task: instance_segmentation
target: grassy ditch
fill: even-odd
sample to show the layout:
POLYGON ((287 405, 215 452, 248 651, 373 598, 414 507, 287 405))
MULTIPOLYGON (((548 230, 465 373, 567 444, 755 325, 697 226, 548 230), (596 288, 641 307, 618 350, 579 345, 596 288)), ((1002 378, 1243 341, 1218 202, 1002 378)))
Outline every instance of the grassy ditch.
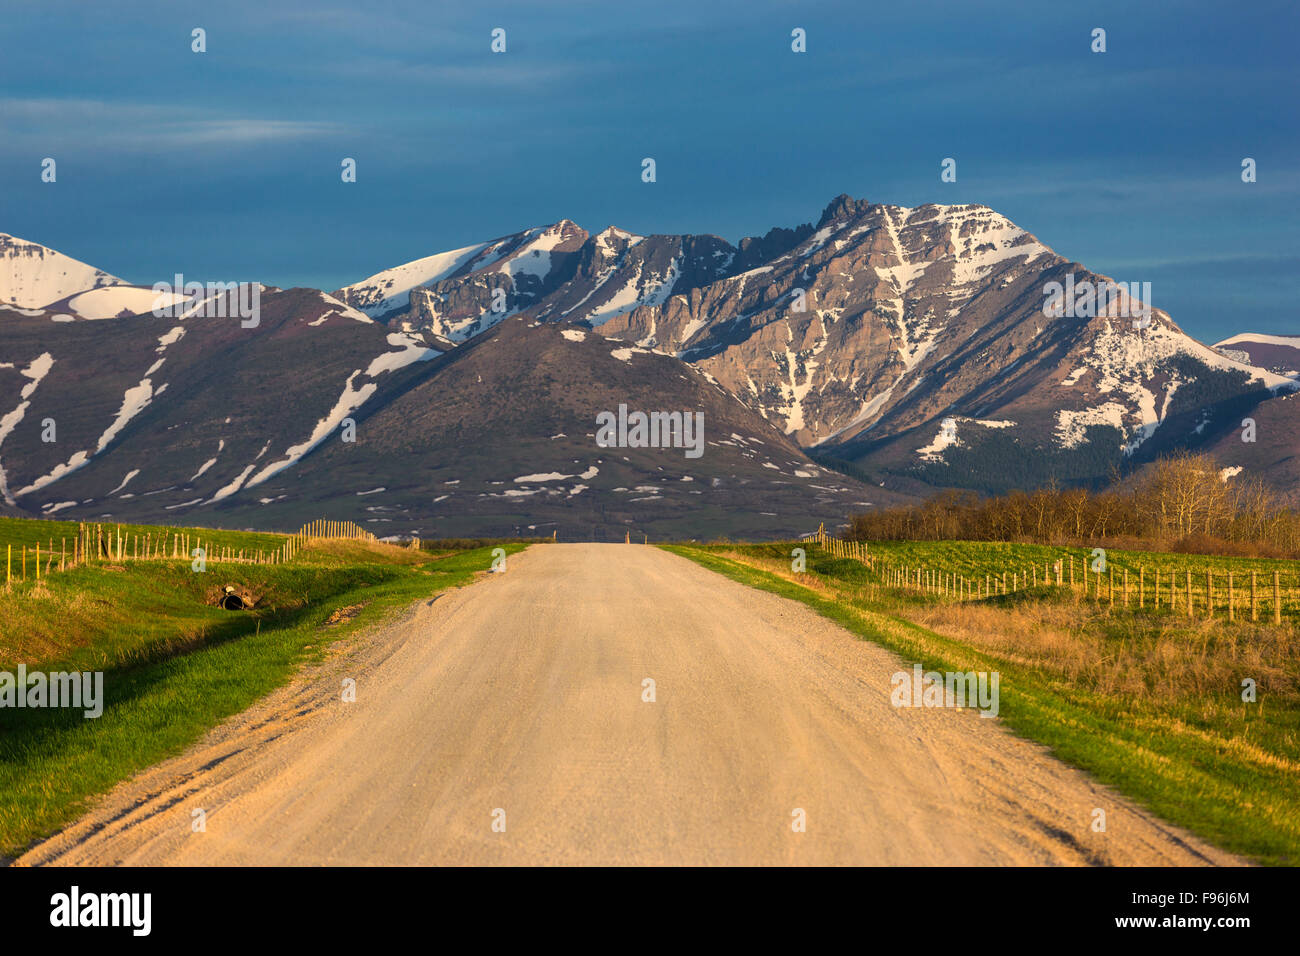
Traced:
MULTIPOLYGON (((0 858, 11 858, 77 816, 93 798, 152 764, 183 751, 213 727, 288 681, 302 663, 321 658, 327 645, 433 593, 468 583, 491 564, 491 548, 470 549, 443 555, 360 541, 334 541, 307 548, 288 564, 220 566, 195 574, 187 561, 138 562, 115 569, 94 564, 52 576, 37 586, 0 593, 0 671, 14 672, 20 662, 30 671, 103 671, 103 716, 86 720, 81 709, 0 707, 0 858), (206 602, 229 582, 258 595, 253 610, 229 612, 206 602)), ((505 544, 508 552, 522 550, 522 543, 505 544)))

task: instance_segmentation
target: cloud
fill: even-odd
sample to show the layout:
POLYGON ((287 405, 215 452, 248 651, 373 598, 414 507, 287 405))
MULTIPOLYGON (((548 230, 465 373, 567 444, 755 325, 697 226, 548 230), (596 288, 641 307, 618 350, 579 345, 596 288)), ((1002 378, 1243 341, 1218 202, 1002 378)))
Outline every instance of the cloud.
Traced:
MULTIPOLYGON (((991 195, 999 197, 1048 197, 1060 200, 1100 200, 1157 206, 1173 199, 1180 203, 1251 199, 1266 195, 1277 197, 1293 196, 1300 192, 1300 178, 1294 168, 1271 168, 1269 179, 1247 185, 1240 180, 1241 170, 1235 155, 1222 160, 1215 172, 1168 170, 1159 164, 1135 162, 1117 165, 1111 175, 1098 175, 1095 167, 1073 161, 1041 161, 1031 164, 999 163, 997 175, 981 176, 978 183, 991 195)), ((1075 214, 1085 211, 1083 207, 1075 207, 1075 214)))
POLYGON ((6 129, 6 146, 19 149, 93 148, 122 152, 151 152, 220 146, 243 147, 278 142, 308 140, 337 135, 343 128, 340 124, 310 120, 293 120, 243 116, 208 116, 193 119, 185 109, 172 106, 83 99, 36 98, 0 98, 0 125, 6 129))
POLYGON ((520 63, 495 57, 476 63, 435 63, 384 57, 355 57, 348 60, 319 64, 319 71, 352 78, 398 81, 405 85, 413 82, 460 88, 458 92, 465 94, 484 89, 533 90, 563 82, 589 79, 596 72, 614 70, 614 65, 589 61, 581 63, 520 63))
POLYGON ((1225 277, 1238 280, 1284 277, 1290 278, 1300 272, 1300 256, 1246 256, 1203 257, 1180 259, 1131 259, 1127 264, 1131 267, 1139 267, 1152 276, 1164 275, 1173 278, 1210 278, 1214 281, 1222 281, 1225 277))

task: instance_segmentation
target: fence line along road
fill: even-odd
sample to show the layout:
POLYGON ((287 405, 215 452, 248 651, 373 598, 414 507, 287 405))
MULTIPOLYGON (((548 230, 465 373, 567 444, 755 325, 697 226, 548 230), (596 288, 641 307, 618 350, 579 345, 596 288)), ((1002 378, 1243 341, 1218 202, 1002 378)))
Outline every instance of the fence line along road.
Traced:
POLYGON ((1080 600, 1091 599, 1110 608, 1161 609, 1209 618, 1222 614, 1231 622, 1248 610, 1251 621, 1259 621, 1262 609, 1269 609, 1273 624, 1281 624, 1284 607, 1297 608, 1297 586, 1284 582, 1280 570, 1274 570, 1261 581, 1259 571, 1249 571, 1249 586, 1233 572, 1158 570, 1139 566, 1134 580, 1126 567, 1117 574, 1114 565, 1089 570, 1088 559, 1083 557, 1076 582, 1075 555, 1066 553, 1057 560, 986 573, 982 579, 939 568, 879 562, 863 542, 835 538, 820 527, 809 539, 833 557, 857 560, 879 575, 881 587, 933 596, 941 600, 974 601, 1040 587, 1066 588, 1080 600))
POLYGON ((378 541, 375 535, 351 521, 320 519, 305 524, 301 530, 285 537, 280 547, 265 549, 239 548, 214 543, 200 534, 183 531, 124 532, 122 524, 110 525, 80 522, 76 535, 48 539, 43 546, 39 540, 34 546, 6 544, 5 586, 7 590, 32 578, 36 583, 53 573, 94 564, 193 559, 197 550, 202 549, 205 562, 215 564, 279 564, 289 561, 311 542, 338 539, 378 541))

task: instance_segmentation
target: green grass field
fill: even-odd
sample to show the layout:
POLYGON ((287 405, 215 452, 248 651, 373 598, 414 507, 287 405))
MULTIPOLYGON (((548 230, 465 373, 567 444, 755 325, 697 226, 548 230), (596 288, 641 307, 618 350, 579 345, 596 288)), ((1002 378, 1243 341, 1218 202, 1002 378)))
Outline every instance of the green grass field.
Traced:
MULTIPOLYGON (((742 583, 803 602, 859 636, 897 652, 905 661, 941 671, 998 671, 1001 675, 1001 720, 1013 730, 1050 748, 1058 757, 1093 774, 1168 821, 1183 826, 1215 844, 1266 864, 1300 865, 1300 629, 1289 620, 1281 625, 1127 612, 1081 599, 1064 589, 1041 588, 964 603, 945 603, 922 594, 880 587, 880 577, 855 559, 837 558, 806 542, 757 545, 667 546, 671 550, 742 583), (790 553, 795 546, 807 549, 807 571, 793 573, 790 553), (1243 702, 1241 680, 1257 681, 1258 701, 1243 702)), ((870 549, 878 558, 975 576, 1060 555, 1060 549, 974 543, 911 543, 870 549)), ((1141 555, 1147 566, 1181 567, 1185 558, 1247 569, 1260 562, 1175 555, 1141 555)))
MULTIPOLYGON (((1202 616, 1207 598, 1207 572, 1211 573, 1216 613, 1226 615, 1228 573, 1233 575, 1233 602, 1237 615, 1248 611, 1252 572, 1256 577, 1261 618, 1271 618, 1273 605, 1273 573, 1278 571, 1284 620, 1300 624, 1300 561, 1210 556, 1107 548, 1104 555, 1106 571, 1100 578, 1103 599, 1108 601, 1113 572, 1117 603, 1121 603, 1124 576, 1127 572, 1130 591, 1130 611, 1136 612, 1141 588, 1144 610, 1155 613, 1156 577, 1159 581, 1160 613, 1169 613, 1171 574, 1178 593, 1176 613, 1185 613, 1186 572, 1191 572, 1195 615, 1202 616)), ((994 542, 941 541, 911 541, 903 542, 871 542, 868 548, 876 563, 876 573, 866 572, 861 578, 862 583, 887 584, 889 568, 917 568, 965 577, 978 589, 988 580, 999 581, 1005 572, 1009 585, 1014 574, 1021 586, 1033 581, 1040 585, 1055 562, 1062 561, 1062 579, 1068 585, 1072 566, 1076 590, 1083 589, 1085 570, 1093 567, 1096 557, 1091 549, 994 542)), ((1087 588, 1095 600, 1098 576, 1089 570, 1087 588)))
MULTIPOLYGON (((997 542, 948 541, 869 542, 868 551, 882 562, 927 567, 973 576, 1016 570, 1026 572, 1032 567, 1040 568, 1064 557, 1067 563, 1073 557, 1077 574, 1093 561, 1092 549, 997 542)), ((1231 571, 1248 579, 1251 570, 1269 576, 1277 569, 1295 586, 1300 562, 1274 559, 1212 556, 1109 548, 1105 552, 1107 564, 1135 575, 1141 567, 1149 572, 1192 571, 1197 574, 1211 571, 1221 575, 1231 571)))
MULTIPOLYGON (((0 671, 11 671, 21 662, 31 671, 103 670, 105 709, 98 719, 85 719, 81 710, 0 708, 0 858, 11 857, 74 818, 91 799, 139 771, 187 748, 207 731, 288 681, 302 663, 320 659, 328 645, 444 588, 466 584, 491 565, 490 547, 438 554, 361 541, 331 541, 303 550, 291 563, 275 565, 220 565, 196 574, 186 560, 128 562, 119 567, 91 564, 0 593, 0 671), (231 583, 250 589, 262 597, 254 610, 231 612, 206 603, 211 590, 231 583), (328 626, 332 613, 350 607, 356 616, 328 626)), ((212 537, 234 546, 257 547, 257 537, 216 531, 212 537)), ((10 537, 21 537, 26 528, 4 527, 10 537)))

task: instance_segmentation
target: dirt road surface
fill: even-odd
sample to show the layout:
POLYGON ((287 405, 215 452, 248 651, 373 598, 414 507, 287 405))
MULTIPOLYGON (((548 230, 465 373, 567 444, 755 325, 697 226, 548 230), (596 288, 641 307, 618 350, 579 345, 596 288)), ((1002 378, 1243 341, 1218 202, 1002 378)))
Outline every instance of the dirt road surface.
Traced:
POLYGON ((289 686, 215 730, 193 749, 117 787, 89 815, 21 857, 20 864, 337 865, 394 864, 1228 864, 1240 861, 1151 816, 975 711, 892 707, 890 677, 905 666, 895 655, 856 638, 797 603, 745 587, 653 547, 620 544, 542 545, 509 559, 508 570, 418 606, 397 621, 348 640, 289 686), (1094 807, 1106 810, 1106 833, 1091 832, 1094 807), (340 700, 345 677, 356 680, 355 703, 340 700), (193 832, 196 808, 207 815, 203 832, 193 832), (644 700, 646 678, 654 681, 654 702, 644 700))

